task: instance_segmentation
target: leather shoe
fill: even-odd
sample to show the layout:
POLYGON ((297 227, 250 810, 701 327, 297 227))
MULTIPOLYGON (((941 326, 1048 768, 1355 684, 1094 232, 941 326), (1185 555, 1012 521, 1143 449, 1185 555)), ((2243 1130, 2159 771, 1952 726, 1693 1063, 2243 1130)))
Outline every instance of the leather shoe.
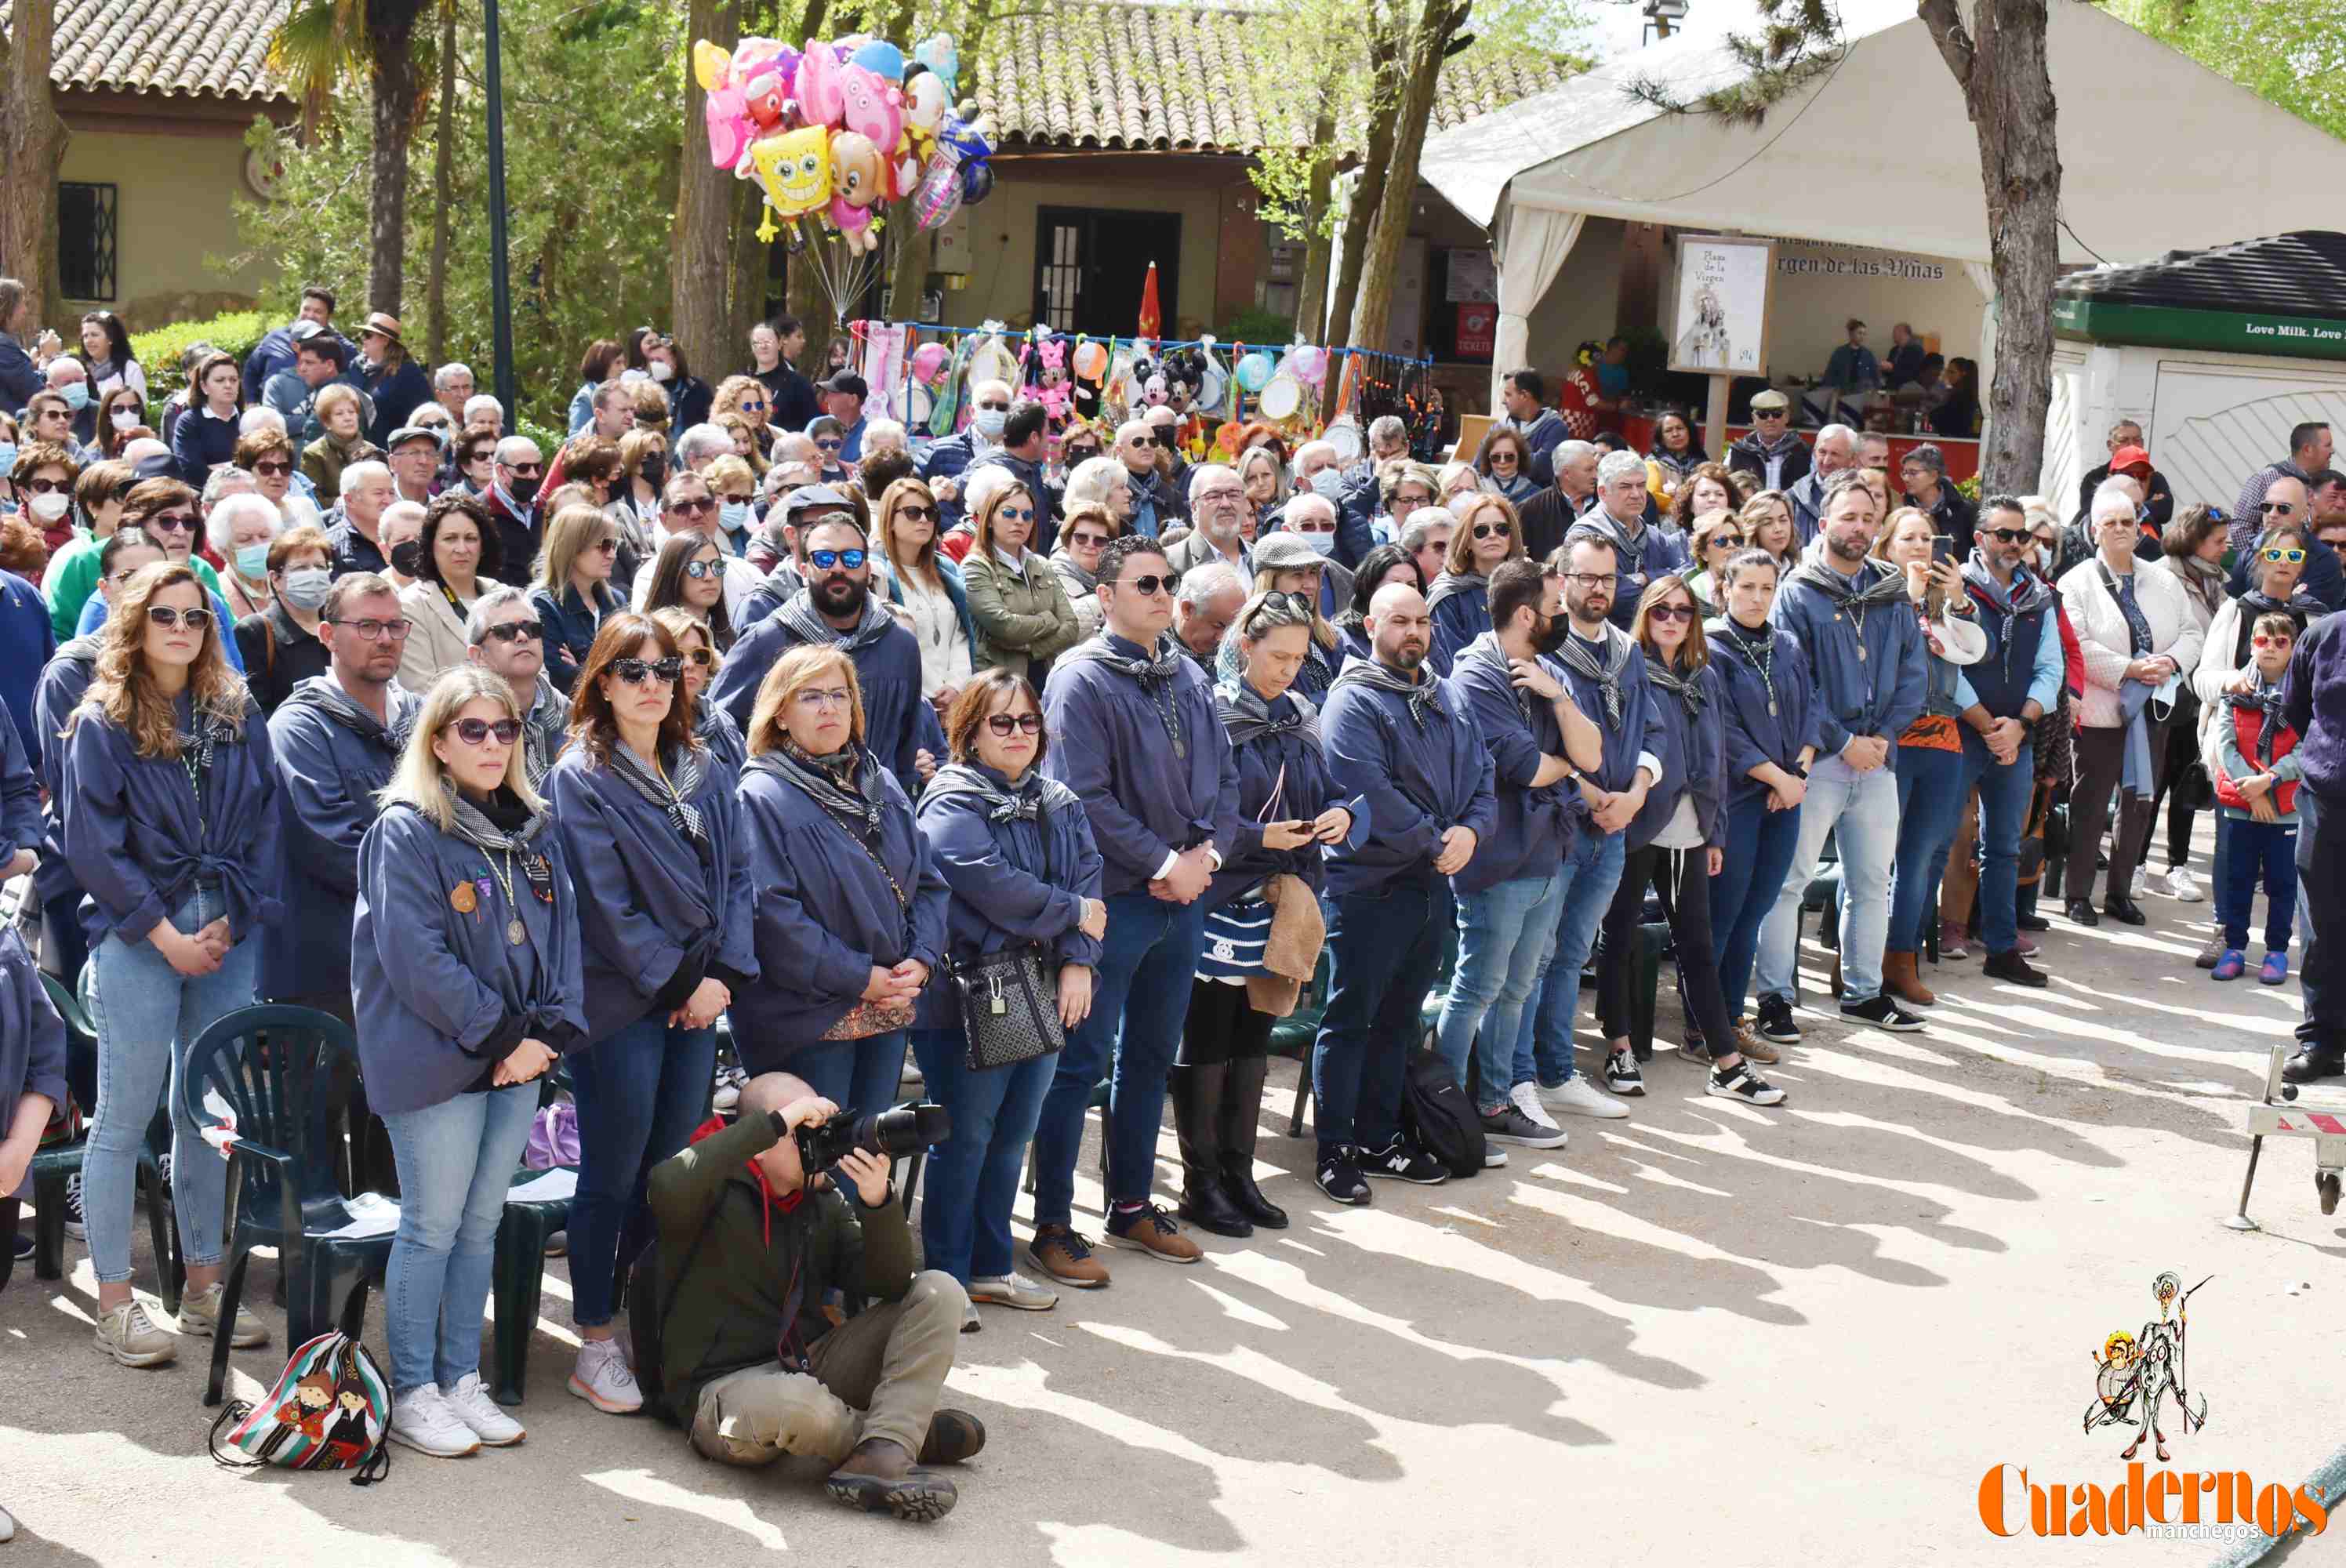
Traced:
POLYGON ((1984 962, 1983 972, 1987 978, 2034 988, 2043 988, 2048 984, 2048 976, 2028 963, 2025 958, 2016 949, 2009 952, 1989 954, 1984 962))
POLYGON ((2043 916, 2034 913, 2017 917, 2015 924, 2020 931, 2041 933, 2051 931, 2051 922, 2043 916))
POLYGON ((972 1413, 951 1408, 935 1409, 917 1461, 923 1467, 961 1463, 983 1451, 987 1435, 981 1420, 972 1413))
POLYGON ((2065 913, 2067 919, 2076 924, 2086 927, 2098 927, 2099 917, 2088 900, 2073 899, 2066 901, 2065 913))
POLYGON ((2103 906, 2105 913, 2122 923, 2130 926, 2142 926, 2147 924, 2147 916, 2129 895, 2113 894, 2106 898, 2103 906))
POLYGON ((2282 1076, 2285 1082, 2296 1084, 2310 1084, 2346 1074, 2346 1054, 2336 1050, 2322 1050, 2311 1045, 2305 1045, 2283 1064, 2282 1076))

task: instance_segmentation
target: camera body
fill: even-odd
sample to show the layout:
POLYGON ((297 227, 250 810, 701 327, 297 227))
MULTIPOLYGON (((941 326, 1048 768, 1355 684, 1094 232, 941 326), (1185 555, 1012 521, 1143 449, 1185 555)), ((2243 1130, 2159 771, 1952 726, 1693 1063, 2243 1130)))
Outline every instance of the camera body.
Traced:
POLYGON ((859 1148, 899 1160, 948 1138, 951 1131, 950 1114, 940 1105, 923 1100, 866 1115, 842 1115, 818 1125, 801 1125, 793 1130, 803 1168, 810 1176, 830 1168, 850 1151, 859 1148))

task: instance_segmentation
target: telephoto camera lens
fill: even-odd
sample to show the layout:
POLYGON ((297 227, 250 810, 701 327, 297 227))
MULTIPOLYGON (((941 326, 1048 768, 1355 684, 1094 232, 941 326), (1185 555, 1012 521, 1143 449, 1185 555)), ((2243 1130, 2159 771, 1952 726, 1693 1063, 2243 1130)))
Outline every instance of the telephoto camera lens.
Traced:
POLYGON ((801 1126, 796 1129, 803 1167, 810 1175, 829 1168, 852 1149, 859 1148, 899 1159, 947 1139, 951 1130, 950 1115, 944 1106, 929 1102, 919 1102, 869 1115, 838 1116, 818 1126, 801 1126))

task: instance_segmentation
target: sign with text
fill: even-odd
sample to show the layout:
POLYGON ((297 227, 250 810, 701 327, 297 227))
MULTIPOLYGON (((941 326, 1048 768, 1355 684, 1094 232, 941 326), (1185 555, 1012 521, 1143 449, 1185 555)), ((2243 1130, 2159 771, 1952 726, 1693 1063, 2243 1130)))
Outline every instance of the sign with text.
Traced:
POLYGON ((1668 370, 1718 375, 1759 374, 1766 337, 1773 245, 1769 239, 1683 234, 1678 240, 1678 263, 1668 370))
POLYGON ((1497 307, 1491 303, 1463 303, 1456 305, 1455 352, 1460 359, 1489 360, 1494 352, 1497 307))

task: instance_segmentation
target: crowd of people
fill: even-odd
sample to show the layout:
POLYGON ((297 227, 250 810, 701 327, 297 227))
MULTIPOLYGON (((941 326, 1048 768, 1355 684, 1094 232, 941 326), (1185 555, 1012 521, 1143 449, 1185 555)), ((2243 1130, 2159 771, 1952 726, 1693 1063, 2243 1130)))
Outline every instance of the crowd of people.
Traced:
MULTIPOLYGON (((2243 973, 2257 888, 2268 898, 2260 980, 2287 977, 2300 863, 2330 864, 2320 802, 2346 789, 2329 614, 2342 596, 2327 427, 2305 426, 2230 517, 2202 504, 2157 517, 2166 489, 2130 423, 2068 517, 2046 496, 1962 497, 1927 446, 1892 474, 1876 443, 1840 425, 1706 461, 1678 418, 1647 455, 1566 434, 1527 368, 1482 451, 1423 465, 1397 420, 1372 422, 1363 459, 1250 424, 1226 463, 1189 453, 1179 397, 1117 426, 1050 431, 1040 402, 980 381, 964 433, 933 443, 873 413, 852 369, 803 377, 795 322, 759 327, 746 372, 709 386, 649 328, 589 348, 559 451, 510 433, 465 366, 416 367, 380 313, 346 355, 321 288, 245 361, 197 353, 168 437, 76 435, 72 398, 43 389, 9 424, 0 601, 0 875, 31 878, 39 965, 87 997, 98 1059, 70 1064, 17 932, 1 937, 1 1039, 0 1196, 68 1097, 91 1114, 75 1215, 97 1280, 97 1348, 126 1367, 170 1361, 178 1345, 131 1290, 133 1179, 149 1121, 168 1101, 185 1333, 265 1343, 267 1325, 221 1298, 223 1163, 203 1156, 182 1078, 195 1036, 257 997, 315 1007, 354 1028, 366 1115, 387 1129, 402 1204, 384 1305, 396 1442, 449 1457, 522 1438, 479 1378, 479 1339, 504 1193, 543 1103, 574 1107, 580 1155, 566 1239, 578 1352, 566 1387, 601 1411, 662 1410, 723 1463, 820 1452, 842 1502, 921 1519, 943 1512, 983 1427, 937 1405, 957 1333, 1108 1284, 1127 1259, 1195 1264, 1194 1229, 1237 1239, 1290 1224, 1260 1184, 1257 1138, 1274 1029, 1311 1004, 1311 1183, 1336 1204, 1458 1178, 1404 1109, 1420 1039, 1473 1103, 1487 1167, 1568 1143, 1564 1119, 1629 1117, 1657 1064, 1638 1025, 1636 948, 1657 925, 1675 955, 1688 1086, 1760 1108, 1787 1098, 1764 1073, 1825 1020, 1911 1033, 1975 943, 1984 980, 2038 988, 2047 894, 2076 924, 2138 923, 2157 806, 2169 808, 2168 894, 2191 900, 2190 813, 2217 809, 2212 975, 2243 973), (811 1187, 801 1133, 898 1104, 912 1083, 949 1114, 910 1226, 883 1154, 853 1153, 811 1187), (1095 1105, 1105 1151, 1100 1231, 1077 1228, 1078 1145, 1095 1105), (642 1308, 632 1265, 657 1234, 655 1366, 617 1330, 642 1308), (1802 1003, 1799 936, 1818 904, 1833 974, 1802 1003), (1182 1173, 1160 1196, 1156 1148, 1169 1097, 1182 1173), (1031 1149, 1035 1207, 1023 1254, 1011 1218, 1031 1149), (1575 1044, 1591 967, 1598 1044, 1575 1044)), ((48 386, 135 372, 121 341, 91 327, 77 357, 7 338, 48 386)), ((2339 989, 2308 966, 2300 1082, 2340 1074, 2339 989)), ((2345 881, 2312 875, 2304 902, 2326 930, 2345 881)))

